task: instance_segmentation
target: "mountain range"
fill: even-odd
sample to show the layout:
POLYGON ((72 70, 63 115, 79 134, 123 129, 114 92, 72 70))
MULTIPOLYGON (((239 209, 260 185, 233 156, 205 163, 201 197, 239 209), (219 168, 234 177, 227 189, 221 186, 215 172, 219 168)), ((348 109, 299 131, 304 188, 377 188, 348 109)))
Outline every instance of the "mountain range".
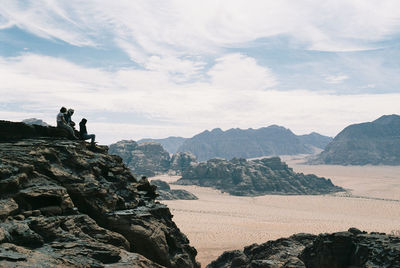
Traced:
POLYGON ((241 129, 237 128, 224 131, 217 127, 211 131, 206 130, 190 138, 171 137, 164 139, 147 139, 139 140, 138 143, 151 140, 161 143, 170 153, 181 152, 190 152, 194 154, 198 160, 202 161, 218 157, 228 159, 235 157, 250 158, 265 156, 303 154, 313 153, 317 150, 322 150, 333 138, 324 136, 314 132, 307 135, 296 135, 289 129, 275 125, 257 129, 241 129))

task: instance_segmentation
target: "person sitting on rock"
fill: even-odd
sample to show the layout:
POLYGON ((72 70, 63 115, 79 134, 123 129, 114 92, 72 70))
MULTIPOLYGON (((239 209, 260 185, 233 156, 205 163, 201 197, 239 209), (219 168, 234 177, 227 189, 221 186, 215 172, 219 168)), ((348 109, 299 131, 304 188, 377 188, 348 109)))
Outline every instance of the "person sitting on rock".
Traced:
POLYGON ((71 118, 74 113, 74 109, 68 109, 68 110, 64 115, 65 120, 67 124, 71 126, 73 129, 75 125, 75 122, 72 121, 72 118, 71 118))
POLYGON ((57 127, 62 128, 67 130, 69 134, 74 138, 72 139, 79 139, 75 136, 73 128, 69 125, 67 123, 65 119, 65 114, 67 111, 68 110, 64 107, 62 107, 57 115, 57 127))
POLYGON ((87 119, 83 118, 79 124, 80 128, 80 136, 82 140, 86 140, 91 139, 91 144, 94 145, 95 143, 95 134, 88 134, 87 132, 86 125, 87 119))

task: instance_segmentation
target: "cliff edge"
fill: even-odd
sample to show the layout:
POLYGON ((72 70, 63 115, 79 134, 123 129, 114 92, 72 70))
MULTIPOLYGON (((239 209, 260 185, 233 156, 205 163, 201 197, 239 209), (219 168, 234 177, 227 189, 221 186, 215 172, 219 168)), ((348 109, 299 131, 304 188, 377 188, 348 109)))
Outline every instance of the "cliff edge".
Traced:
POLYGON ((155 201, 156 196, 155 189, 147 180, 137 180, 123 163, 120 157, 108 154, 106 146, 90 147, 86 142, 68 140, 64 131, 53 127, 31 126, 22 123, 0 121, 0 267, 11 267, 28 265, 32 267, 158 267, 200 267, 195 258, 197 251, 189 245, 189 241, 172 220, 172 216, 167 206, 155 201))

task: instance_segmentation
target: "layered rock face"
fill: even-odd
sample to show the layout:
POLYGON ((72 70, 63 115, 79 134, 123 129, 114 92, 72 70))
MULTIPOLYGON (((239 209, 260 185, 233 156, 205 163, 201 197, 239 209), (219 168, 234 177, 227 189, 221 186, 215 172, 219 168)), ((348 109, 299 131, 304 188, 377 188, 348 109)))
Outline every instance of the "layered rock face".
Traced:
POLYGON ((287 238, 283 238, 273 241, 269 241, 261 245, 255 244, 245 247, 243 251, 237 250, 223 253, 219 258, 208 265, 207 268, 225 268, 236 267, 240 268, 261 267, 314 268, 328 268, 367 267, 371 268, 388 267, 400 267, 400 237, 377 233, 370 233, 362 232, 354 228, 350 228, 347 232, 340 232, 329 234, 322 234, 317 236, 309 234, 297 234, 287 238))
POLYGON ((169 184, 167 182, 160 180, 153 180, 152 179, 151 184, 157 186, 157 191, 156 191, 159 196, 156 198, 159 200, 197 200, 198 198, 193 194, 185 190, 181 189, 171 189, 169 184))
POLYGON ((235 157, 246 158, 252 158, 264 156, 305 154, 314 152, 314 147, 323 148, 332 139, 315 133, 307 135, 298 136, 288 129, 274 125, 268 127, 257 129, 231 129, 224 131, 218 128, 200 133, 189 139, 186 139, 183 143, 177 150, 179 152, 190 152, 194 154, 200 162, 214 158, 220 158, 231 159, 235 157))
POLYGON ((153 142, 144 142, 139 144, 132 140, 124 140, 110 145, 109 153, 112 154, 119 155, 123 160, 126 165, 131 169, 134 174, 138 174, 148 176, 154 176, 159 173, 164 173, 169 170, 170 162, 170 158, 169 154, 159 143, 153 142))
POLYGON ((0 267, 28 266, 33 267, 194 267, 199 267, 195 260, 196 250, 190 246, 187 238, 177 228, 167 207, 155 201, 156 196, 155 187, 146 180, 137 180, 123 163, 121 157, 109 155, 105 146, 88 147, 87 143, 53 137, 65 135, 57 129, 38 126, 22 126, 26 124, 2 121, 0 127, 0 267))
POLYGON ((347 127, 337 135, 334 139, 316 159, 310 162, 314 164, 327 164, 350 165, 364 165, 368 164, 377 165, 381 164, 388 165, 400 165, 400 116, 396 115, 385 115, 374 121, 360 124, 351 125, 347 127))
POLYGON ((233 159, 229 161, 222 159, 213 159, 206 162, 202 162, 195 165, 182 174, 182 178, 177 181, 176 184, 189 185, 196 185, 209 187, 213 187, 222 191, 227 192, 233 195, 246 195, 281 194, 323 194, 341 191, 344 189, 332 184, 331 180, 311 175, 305 175, 301 173, 296 173, 277 157, 267 158, 259 160, 233 159))

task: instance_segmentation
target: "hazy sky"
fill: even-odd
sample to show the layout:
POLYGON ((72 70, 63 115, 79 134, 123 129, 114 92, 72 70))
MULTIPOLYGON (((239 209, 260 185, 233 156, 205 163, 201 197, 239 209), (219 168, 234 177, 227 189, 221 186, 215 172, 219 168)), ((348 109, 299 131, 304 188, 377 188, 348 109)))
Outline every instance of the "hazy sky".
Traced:
POLYGON ((298 135, 315 131, 325 135, 333 136, 350 124, 373 120, 384 114, 400 113, 400 1, 396 0, 265 0, 227 1, 209 0, 194 1, 190 0, 147 0, 85 1, 69 0, 62 1, 40 0, 24 1, 2 0, 0 7, 0 118, 15 121, 35 117, 54 125, 57 112, 61 106, 75 109, 75 121, 79 122, 82 117, 88 118, 88 131, 96 133, 101 143, 110 143, 122 139, 157 138, 175 135, 189 137, 206 129, 219 128, 257 128, 274 124, 287 127, 298 135))

